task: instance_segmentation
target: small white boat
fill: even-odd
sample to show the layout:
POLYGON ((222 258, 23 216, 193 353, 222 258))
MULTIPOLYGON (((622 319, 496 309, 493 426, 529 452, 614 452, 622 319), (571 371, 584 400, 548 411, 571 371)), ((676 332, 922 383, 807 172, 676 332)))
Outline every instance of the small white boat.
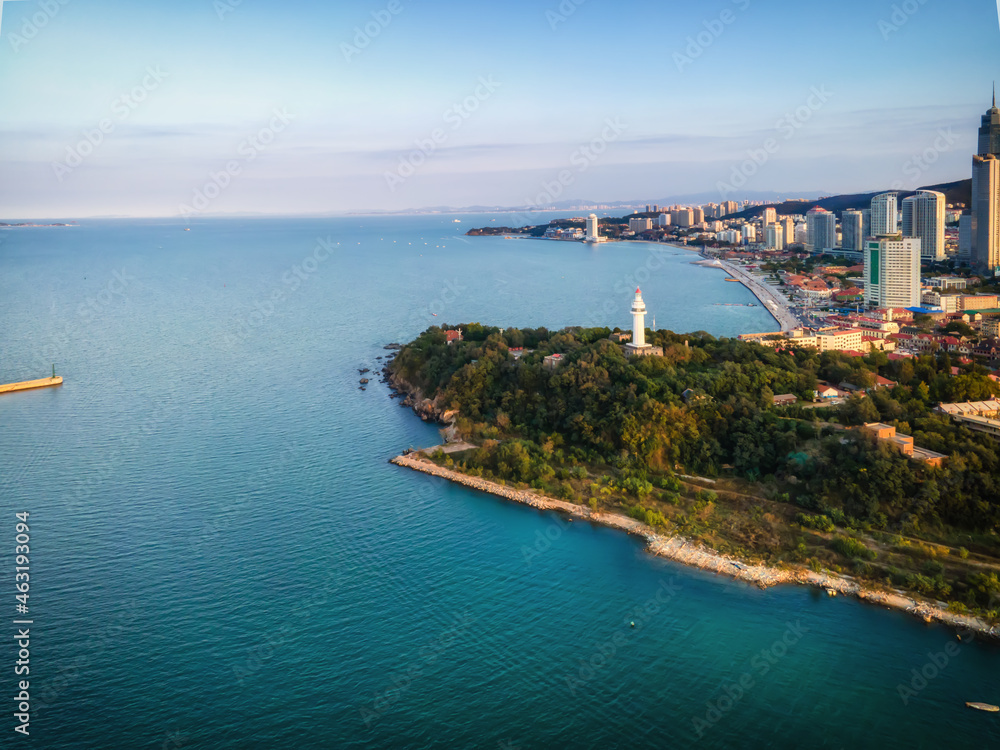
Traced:
POLYGON ((986 712, 995 713, 1000 712, 1000 707, 995 705, 977 702, 966 702, 966 706, 973 709, 986 712))

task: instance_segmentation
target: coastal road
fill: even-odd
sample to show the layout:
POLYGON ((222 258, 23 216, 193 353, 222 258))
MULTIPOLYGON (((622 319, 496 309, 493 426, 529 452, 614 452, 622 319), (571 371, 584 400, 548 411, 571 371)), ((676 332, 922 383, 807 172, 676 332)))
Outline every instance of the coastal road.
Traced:
POLYGON ((748 272, 740 267, 725 261, 719 261, 720 267, 726 271, 750 290, 764 305, 780 325, 782 331, 790 331, 803 325, 791 312, 788 300, 781 294, 769 286, 763 283, 748 272))

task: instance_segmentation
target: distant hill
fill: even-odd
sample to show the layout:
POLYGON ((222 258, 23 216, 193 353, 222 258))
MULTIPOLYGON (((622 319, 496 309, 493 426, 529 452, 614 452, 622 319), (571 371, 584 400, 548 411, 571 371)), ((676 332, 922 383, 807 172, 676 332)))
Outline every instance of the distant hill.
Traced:
MULTIPOLYGON (((756 206, 739 213, 728 215, 724 218, 739 218, 750 219, 761 215, 765 208, 772 207, 776 209, 778 215, 804 214, 813 207, 818 206, 835 213, 839 216, 844 210, 869 208, 873 197, 884 192, 894 192, 882 190, 877 192, 826 197, 818 200, 793 200, 775 204, 756 206)), ((971 178, 953 182, 923 187, 919 189, 934 190, 945 194, 947 203, 964 203, 967 207, 971 202, 971 178)), ((898 191, 900 201, 916 192, 917 191, 898 191)))

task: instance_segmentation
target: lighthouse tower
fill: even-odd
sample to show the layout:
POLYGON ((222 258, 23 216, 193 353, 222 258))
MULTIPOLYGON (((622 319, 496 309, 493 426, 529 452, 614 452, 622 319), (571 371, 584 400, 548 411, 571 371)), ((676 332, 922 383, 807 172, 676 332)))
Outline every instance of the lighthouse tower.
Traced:
POLYGON ((642 297, 641 290, 637 287, 631 311, 633 318, 633 334, 632 343, 635 348, 645 348, 645 326, 644 321, 646 312, 646 308, 642 297))
POLYGON ((662 353, 659 347, 655 348, 645 343, 645 316, 647 311, 642 296, 641 290, 637 287, 631 310, 633 322, 632 342, 626 345, 626 350, 628 354, 647 356, 651 354, 662 353))

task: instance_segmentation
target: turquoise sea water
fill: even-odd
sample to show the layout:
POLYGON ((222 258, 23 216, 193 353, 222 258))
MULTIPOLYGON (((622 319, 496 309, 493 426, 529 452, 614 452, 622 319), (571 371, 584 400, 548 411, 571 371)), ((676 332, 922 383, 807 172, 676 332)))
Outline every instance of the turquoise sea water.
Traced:
MULTIPOLYGON (((505 217, 441 216, 291 220, 85 221, 80 227, 0 231, 0 383, 45 376, 55 362, 64 387, 0 397, 0 578, 13 580, 14 512, 31 512, 31 738, 14 735, 9 700, 0 747, 78 748, 645 747, 833 748, 998 747, 1000 719, 964 708, 966 699, 1000 703, 1000 650, 896 613, 796 587, 763 591, 650 557, 632 537, 523 508, 385 463, 404 447, 436 443, 438 432, 395 404, 378 383, 358 391, 359 367, 377 369, 383 346, 438 322, 557 327, 574 324, 630 327, 630 293, 638 283, 657 326, 727 335, 776 327, 763 308, 714 305, 756 300, 720 272, 693 266, 687 251, 636 244, 601 245, 462 237, 466 229, 505 217), (922 688, 904 703, 898 685, 922 688)), ((0 691, 14 698, 13 638, 0 651, 0 691)), ((13 636, 14 590, 9 584, 0 609, 13 636)))

